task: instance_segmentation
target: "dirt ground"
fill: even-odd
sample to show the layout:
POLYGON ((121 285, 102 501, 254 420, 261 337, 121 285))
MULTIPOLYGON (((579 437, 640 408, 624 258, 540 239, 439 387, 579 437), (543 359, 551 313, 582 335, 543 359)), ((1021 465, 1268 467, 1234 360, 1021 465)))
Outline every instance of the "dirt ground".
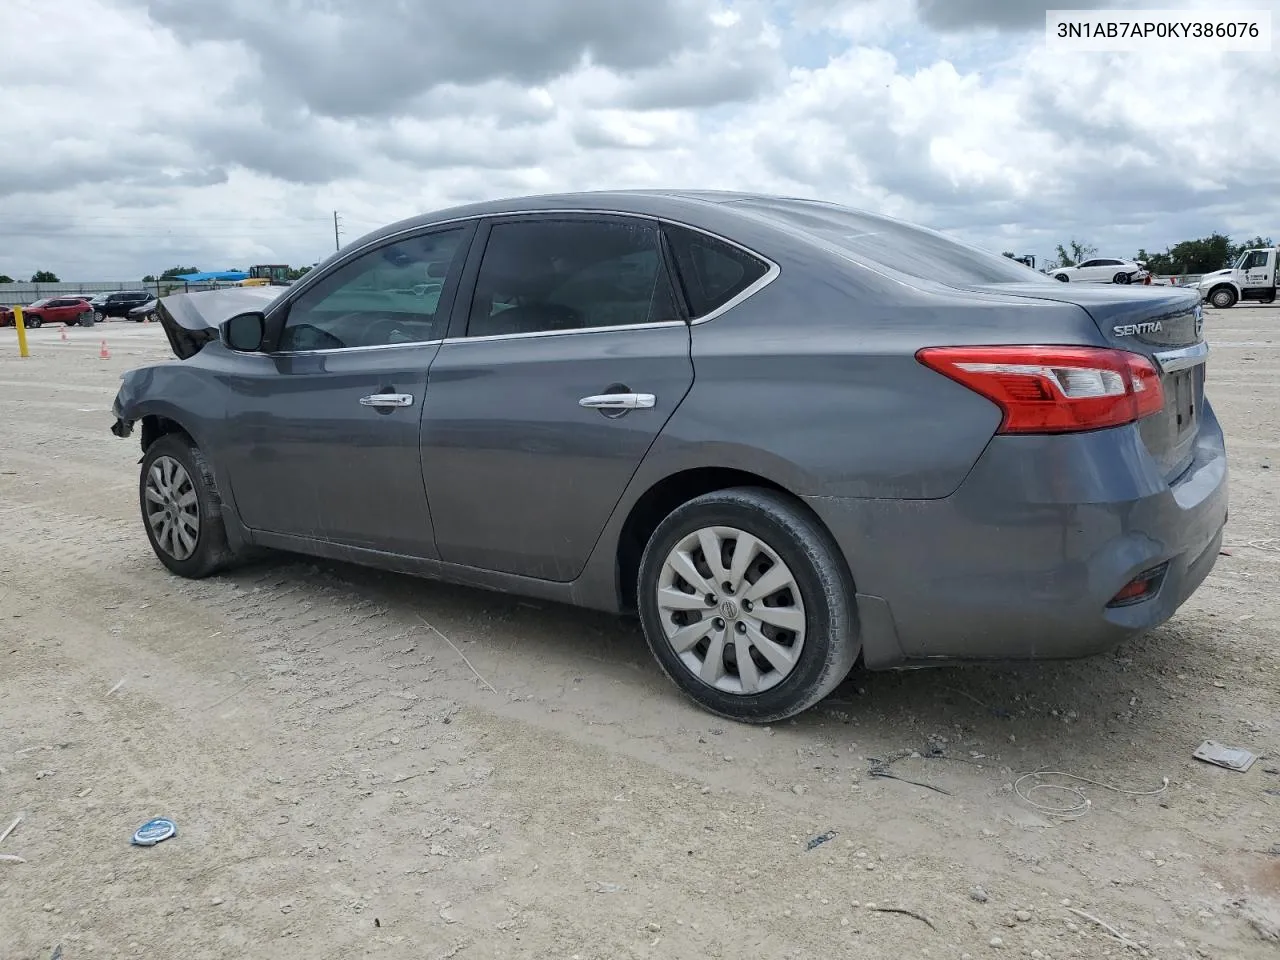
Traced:
MULTIPOLYGON (((765 730, 722 723, 684 702, 651 661, 633 622, 302 558, 281 557, 197 584, 170 577, 152 556, 137 515, 137 441, 112 438, 108 410, 121 371, 168 355, 160 328, 127 323, 31 333, 31 358, 19 359, 12 328, 0 334, 0 832, 22 812, 0 859, 0 958, 98 957, 199 958, 638 958, 1029 957, 1251 958, 1280 956, 1280 306, 1206 311, 1213 351, 1207 389, 1227 430, 1233 471, 1228 554, 1172 623, 1106 656, 1068 664, 857 675, 802 719, 765 730), (1069 772, 1090 804, 1066 819, 1022 799, 1035 771, 1069 772), (1206 766, 1190 755, 1207 738, 1263 755, 1247 774, 1206 766), (129 845, 135 827, 160 814, 176 820, 178 836, 150 849, 129 845)), ((1078 798, 1042 789, 1029 795, 1038 804, 1070 808, 1078 798)))

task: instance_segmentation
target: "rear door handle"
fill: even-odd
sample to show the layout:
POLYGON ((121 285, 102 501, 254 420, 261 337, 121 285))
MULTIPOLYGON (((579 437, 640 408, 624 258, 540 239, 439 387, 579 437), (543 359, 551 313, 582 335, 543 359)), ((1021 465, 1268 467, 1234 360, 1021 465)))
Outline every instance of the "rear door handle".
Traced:
POLYGON ((399 408, 408 407, 413 404, 413 396, 409 394, 383 393, 363 397, 359 401, 361 405, 378 408, 399 408))
POLYGON ((619 393, 590 396, 578 400, 581 407, 612 410, 646 409, 655 407, 656 398, 653 394, 631 393, 619 393))

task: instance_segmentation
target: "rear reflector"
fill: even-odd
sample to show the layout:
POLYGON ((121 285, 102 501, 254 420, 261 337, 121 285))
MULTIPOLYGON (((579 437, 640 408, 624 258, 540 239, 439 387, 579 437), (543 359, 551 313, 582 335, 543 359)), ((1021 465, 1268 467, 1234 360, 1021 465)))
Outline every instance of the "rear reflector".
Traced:
POLYGON ((1153 568, 1149 569, 1133 579, 1120 590, 1107 604, 1108 608, 1122 607, 1140 603, 1154 595, 1158 590, 1169 564, 1165 563, 1153 568))
POLYGON ((915 355, 921 363, 997 403, 1004 415, 999 433, 1060 433, 1092 430, 1128 424, 1161 411, 1165 403, 1159 373, 1150 360, 1138 354, 1116 349, 1062 346, 925 347, 915 355))

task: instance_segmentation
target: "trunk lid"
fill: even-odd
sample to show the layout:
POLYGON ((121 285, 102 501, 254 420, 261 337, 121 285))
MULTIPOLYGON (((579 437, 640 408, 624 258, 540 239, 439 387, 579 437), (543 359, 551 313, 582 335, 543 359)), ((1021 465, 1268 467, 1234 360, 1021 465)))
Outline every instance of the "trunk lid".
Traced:
POLYGON ((219 338, 218 326, 224 321, 240 313, 264 310, 268 304, 280 295, 280 288, 252 286, 171 295, 161 298, 155 308, 155 313, 165 332, 173 352, 180 360, 185 360, 199 352, 209 342, 219 338))
POLYGON ((1143 355, 1152 360, 1160 371, 1165 400, 1163 412, 1140 421, 1140 434, 1167 481, 1173 481, 1191 465, 1202 413, 1207 347, 1202 336, 1202 315, 1199 295, 1195 290, 1166 287, 1087 286, 1074 284, 1001 284, 975 286, 970 289, 1078 305, 1090 315, 1107 345, 1143 355))

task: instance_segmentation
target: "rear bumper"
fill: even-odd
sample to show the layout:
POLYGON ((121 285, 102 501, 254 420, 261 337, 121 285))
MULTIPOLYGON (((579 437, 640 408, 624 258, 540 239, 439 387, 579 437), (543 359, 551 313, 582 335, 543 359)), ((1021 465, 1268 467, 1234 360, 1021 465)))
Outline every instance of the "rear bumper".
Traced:
POLYGON ((1168 620, 1206 578, 1217 560, 1228 509, 1228 474, 1223 432, 1207 400, 1193 464, 1172 484, 1164 482, 1134 426, 1071 436, 995 438, 960 488, 946 499, 907 501, 808 498, 841 545, 855 579, 866 663, 872 669, 948 660, 1009 660, 1074 658, 1097 653, 1168 620), (1168 565, 1158 588, 1150 598, 1129 606, 1108 607, 1108 603, 1132 578, 1163 563, 1168 565))

